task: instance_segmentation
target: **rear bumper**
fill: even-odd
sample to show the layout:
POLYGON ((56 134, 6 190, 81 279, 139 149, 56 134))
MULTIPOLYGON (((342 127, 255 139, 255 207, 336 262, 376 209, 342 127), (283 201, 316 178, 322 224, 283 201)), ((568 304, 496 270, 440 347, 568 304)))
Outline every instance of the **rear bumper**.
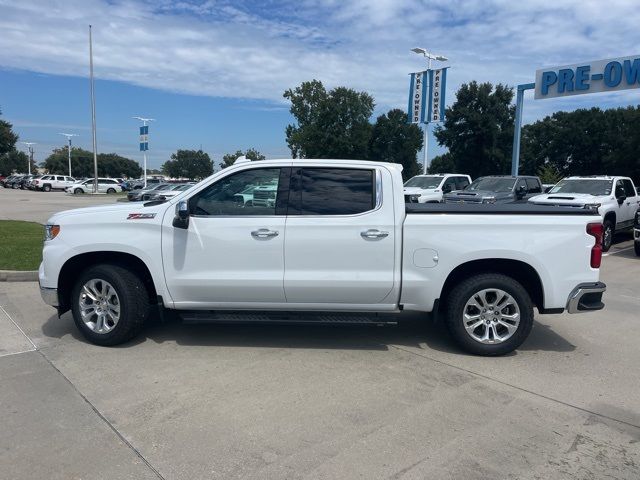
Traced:
POLYGON ((602 301, 602 296, 606 289, 606 285, 602 282, 597 282, 593 283, 585 283, 577 285, 569 296, 567 303, 567 310, 569 314, 580 313, 584 313, 590 311, 596 311, 604 308, 604 304, 602 301))

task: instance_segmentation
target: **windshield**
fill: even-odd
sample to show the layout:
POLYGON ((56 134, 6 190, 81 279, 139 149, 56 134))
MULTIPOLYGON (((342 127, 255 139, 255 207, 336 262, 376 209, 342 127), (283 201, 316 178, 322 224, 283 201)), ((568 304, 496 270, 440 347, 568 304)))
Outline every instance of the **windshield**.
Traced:
POLYGON ((473 181, 465 190, 476 191, 481 191, 483 190, 495 192, 508 192, 512 190, 515 182, 515 178, 487 177, 482 177, 473 181))
POLYGON ((417 176, 408 180, 404 185, 406 187, 417 187, 423 189, 433 189, 437 188, 442 181, 443 177, 431 176, 417 176))
POLYGON ((595 196, 610 195, 612 190, 612 180, 578 179, 563 179, 548 192, 552 194, 559 193, 577 193, 594 195, 595 196))

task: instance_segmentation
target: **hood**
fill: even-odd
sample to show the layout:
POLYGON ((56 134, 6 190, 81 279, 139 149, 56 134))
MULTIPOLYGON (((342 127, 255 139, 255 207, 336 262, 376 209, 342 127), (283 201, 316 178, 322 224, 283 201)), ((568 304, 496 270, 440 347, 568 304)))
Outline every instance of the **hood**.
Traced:
POLYGON ((587 204, 600 203, 609 197, 605 196, 595 196, 590 194, 566 193, 556 193, 554 194, 544 194, 535 196, 530 198, 529 202, 537 204, 550 205, 582 206, 587 204))
POLYGON ((84 215, 100 218, 99 216, 113 218, 113 214, 122 214, 122 219, 126 219, 131 213, 156 213, 157 215, 164 211, 167 204, 163 204, 146 207, 142 204, 138 203, 137 204, 125 203, 123 204, 112 204, 90 207, 86 207, 59 212, 50 217, 46 224, 56 224, 67 218, 84 215))

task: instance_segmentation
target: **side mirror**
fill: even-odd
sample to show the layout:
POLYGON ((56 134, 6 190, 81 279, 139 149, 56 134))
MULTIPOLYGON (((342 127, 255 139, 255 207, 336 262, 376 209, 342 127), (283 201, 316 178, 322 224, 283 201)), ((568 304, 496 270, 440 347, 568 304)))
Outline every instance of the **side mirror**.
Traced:
POLYGON ((525 196, 527 192, 526 187, 527 186, 521 185, 517 188, 517 189, 515 193, 516 195, 516 197, 521 198, 525 196))
POLYGON ((619 187, 620 188, 616 188, 615 193, 616 198, 618 202, 618 204, 622 204, 626 199, 627 198, 625 193, 624 189, 619 187))
POLYGON ((451 185, 444 185, 442 188, 442 192, 445 193, 449 193, 453 190, 452 189, 451 185))
POLYGON ((172 225, 176 228, 188 229, 189 224, 189 210, 188 203, 185 199, 176 204, 175 210, 175 214, 172 225))

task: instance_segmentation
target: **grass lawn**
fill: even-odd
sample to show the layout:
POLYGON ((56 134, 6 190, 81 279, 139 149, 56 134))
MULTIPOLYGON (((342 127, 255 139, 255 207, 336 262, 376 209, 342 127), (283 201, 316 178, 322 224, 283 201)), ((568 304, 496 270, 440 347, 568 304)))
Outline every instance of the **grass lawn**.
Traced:
POLYGON ((37 223, 8 220, 0 220, 0 270, 19 270, 24 271, 33 270, 37 270, 42 258, 42 249, 44 233, 43 226, 37 223))

